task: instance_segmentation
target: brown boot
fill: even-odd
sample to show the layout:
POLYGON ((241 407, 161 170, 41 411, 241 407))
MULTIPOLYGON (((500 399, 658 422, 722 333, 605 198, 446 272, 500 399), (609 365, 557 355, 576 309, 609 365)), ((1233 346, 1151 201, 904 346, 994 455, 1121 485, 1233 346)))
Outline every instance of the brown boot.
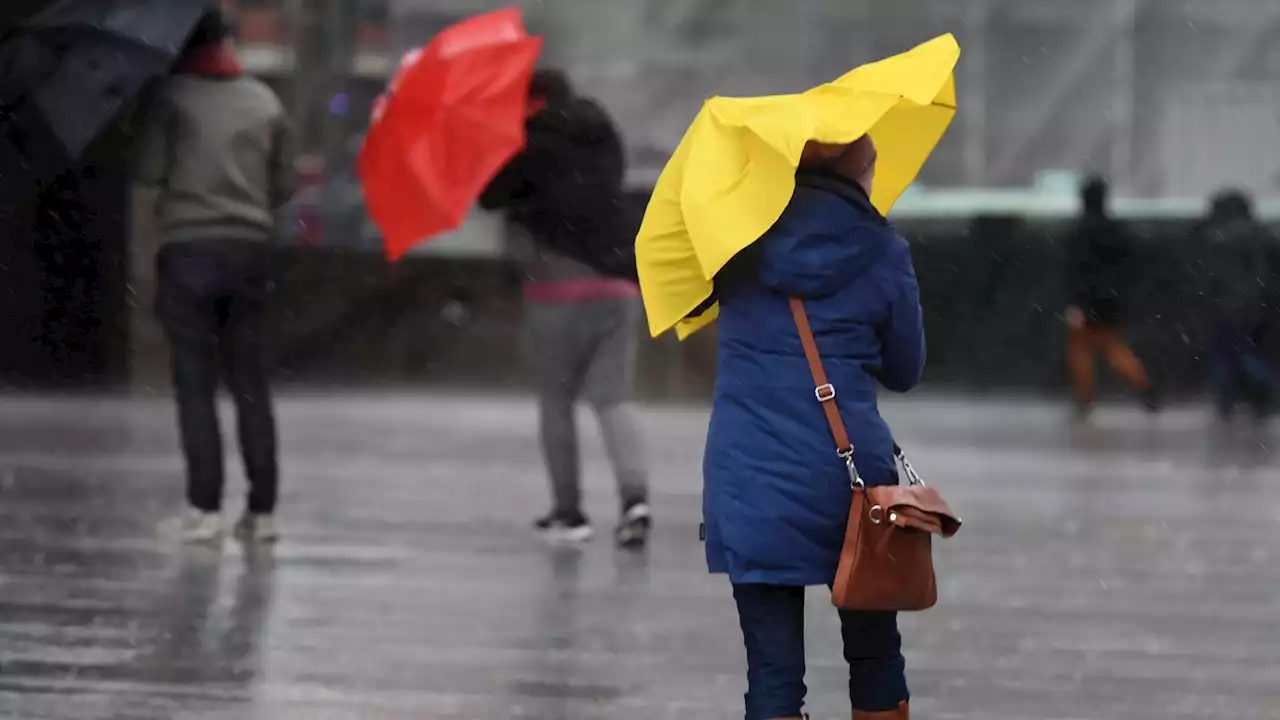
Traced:
POLYGON ((877 712, 871 712, 856 710, 853 713, 853 720, 909 720, 909 707, 907 702, 902 702, 896 710, 877 712))

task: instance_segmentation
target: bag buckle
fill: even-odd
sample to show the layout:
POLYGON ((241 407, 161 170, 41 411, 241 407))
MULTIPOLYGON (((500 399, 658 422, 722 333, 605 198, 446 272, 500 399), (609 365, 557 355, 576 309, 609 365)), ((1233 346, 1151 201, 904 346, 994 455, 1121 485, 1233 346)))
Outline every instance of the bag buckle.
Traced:
POLYGON ((846 450, 839 450, 837 454, 845 461, 847 471, 850 478, 850 484, 851 488, 861 488, 865 487, 856 467, 853 456, 853 447, 846 450))
POLYGON ((815 388, 814 394, 818 402, 826 402, 834 400, 836 396, 836 391, 833 385, 829 382, 815 388))
POLYGON ((899 451, 897 458, 901 464, 904 473, 907 477, 909 485, 916 486, 924 486, 926 485, 922 478, 915 470, 905 456, 899 451))

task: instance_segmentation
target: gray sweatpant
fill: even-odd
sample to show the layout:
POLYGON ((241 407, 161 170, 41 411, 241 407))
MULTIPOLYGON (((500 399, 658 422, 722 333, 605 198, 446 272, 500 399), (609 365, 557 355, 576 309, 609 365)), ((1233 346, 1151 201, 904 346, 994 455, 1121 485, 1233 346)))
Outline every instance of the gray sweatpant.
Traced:
POLYGON ((632 401, 638 323, 642 312, 639 300, 611 300, 562 304, 524 303, 522 326, 522 351, 536 388, 540 413, 540 440, 551 485, 555 512, 571 514, 581 512, 581 472, 574 407, 579 398, 585 399, 596 412, 607 454, 614 468, 623 510, 638 502, 647 502, 648 483, 646 457, 639 422, 632 401))

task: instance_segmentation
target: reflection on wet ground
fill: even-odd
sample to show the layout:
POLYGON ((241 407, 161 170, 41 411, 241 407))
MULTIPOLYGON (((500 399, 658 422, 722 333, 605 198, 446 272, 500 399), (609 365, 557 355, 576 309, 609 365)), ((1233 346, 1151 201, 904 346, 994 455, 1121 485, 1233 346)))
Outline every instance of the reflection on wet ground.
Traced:
MULTIPOLYGON (((160 400, 6 399, 0 409, 0 717, 33 720, 100 718, 283 720, 294 718, 740 718, 744 657, 726 581, 706 575, 697 534, 705 409, 649 409, 657 531, 648 554, 623 553, 600 541, 581 550, 549 548, 534 541, 526 523, 547 503, 529 401, 404 395, 297 397, 282 401, 286 481, 281 520, 287 536, 275 549, 182 548, 156 534, 156 524, 180 508, 180 469, 170 407, 160 400)), ((967 528, 938 549, 944 596, 940 608, 904 620, 917 716, 933 718, 1280 719, 1280 474, 1269 452, 1277 434, 1246 424, 1224 433, 1200 410, 1178 410, 1153 420, 1126 410, 1103 410, 1088 427, 1072 426, 1064 409, 1045 405, 935 399, 887 404, 887 411, 920 472, 944 489, 967 528)), ((810 597, 810 710, 814 718, 848 718, 834 615, 817 589, 810 597)), ((615 499, 599 444, 586 441, 589 509, 600 524, 612 523, 615 499)))

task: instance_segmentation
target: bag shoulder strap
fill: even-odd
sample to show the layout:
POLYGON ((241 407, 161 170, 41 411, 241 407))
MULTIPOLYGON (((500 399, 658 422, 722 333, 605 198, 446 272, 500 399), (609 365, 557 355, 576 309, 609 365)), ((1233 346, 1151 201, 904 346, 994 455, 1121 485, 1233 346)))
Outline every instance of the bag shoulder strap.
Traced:
POLYGON ((806 359, 808 363, 815 386, 815 398, 821 405, 828 422, 839 455, 848 459, 852 457, 853 447, 835 401, 836 389, 828 380, 803 301, 792 296, 789 300, 790 307, 806 359))
MULTIPOLYGON (((803 301, 791 296, 789 303, 801 344, 815 384, 815 397, 822 406, 840 457, 845 459, 855 485, 861 482, 853 462, 853 447, 835 401, 836 390, 827 377, 803 301)), ((894 457, 901 463, 910 485, 924 486, 924 482, 911 465, 899 445, 894 441, 893 448, 894 457)))

